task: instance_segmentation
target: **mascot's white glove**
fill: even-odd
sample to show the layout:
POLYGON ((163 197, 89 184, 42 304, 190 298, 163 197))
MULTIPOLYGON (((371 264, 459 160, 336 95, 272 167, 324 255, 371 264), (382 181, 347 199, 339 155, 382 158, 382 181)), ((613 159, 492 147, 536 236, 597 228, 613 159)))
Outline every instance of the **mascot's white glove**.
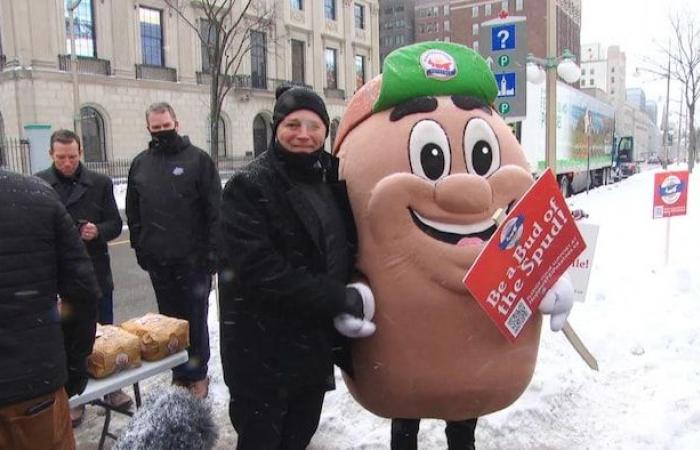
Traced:
POLYGON ((376 328, 375 324, 371 321, 374 316, 375 309, 373 293, 367 284, 360 282, 356 282, 347 285, 348 288, 352 288, 356 290, 362 298, 363 306, 363 319, 346 313, 340 314, 334 318, 334 325, 337 331, 343 335, 348 337, 355 338, 366 337, 371 335, 375 332, 376 328))
POLYGON ((569 314, 573 306, 574 300, 574 289, 567 271, 552 287, 545 295, 539 306, 539 311, 544 314, 550 314, 550 327, 552 331, 559 331, 563 328, 569 314))

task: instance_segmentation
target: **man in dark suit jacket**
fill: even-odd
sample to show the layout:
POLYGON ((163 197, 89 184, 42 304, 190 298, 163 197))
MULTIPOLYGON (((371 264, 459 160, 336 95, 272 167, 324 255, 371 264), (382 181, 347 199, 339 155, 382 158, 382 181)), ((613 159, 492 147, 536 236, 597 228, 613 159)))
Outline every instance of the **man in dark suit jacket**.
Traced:
MULTIPOLYGON (((81 163, 82 149, 79 137, 73 131, 61 129, 51 135, 49 154, 53 161, 52 167, 35 174, 50 184, 58 194, 77 227, 93 264, 102 295, 98 307, 98 322, 102 324, 113 324, 113 283, 107 242, 116 238, 121 234, 122 223, 113 193, 113 185, 110 178, 90 170, 81 163)), ((128 395, 120 390, 106 396, 105 401, 120 409, 128 409, 132 402, 128 395)), ((83 406, 71 411, 77 425, 82 419, 83 406)))

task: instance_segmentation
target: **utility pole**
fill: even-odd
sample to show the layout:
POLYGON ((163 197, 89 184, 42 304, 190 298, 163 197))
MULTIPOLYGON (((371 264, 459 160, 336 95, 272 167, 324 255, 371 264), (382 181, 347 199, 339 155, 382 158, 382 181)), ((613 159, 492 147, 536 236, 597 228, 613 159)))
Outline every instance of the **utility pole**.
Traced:
POLYGON ((667 85, 666 90, 666 101, 664 119, 664 127, 662 141, 662 145, 665 149, 665 158, 662 159, 662 167, 664 170, 667 169, 669 156, 669 147, 668 142, 669 111, 670 89, 670 72, 671 62, 670 43, 669 39, 668 54, 668 64, 666 74, 667 85))
POLYGON ((73 90, 73 124, 74 132, 82 139, 81 126, 79 90, 78 73, 78 65, 76 51, 74 21, 75 11, 83 0, 72 0, 66 7, 69 13, 70 46, 71 48, 71 67, 73 90))
POLYGON ((683 102, 684 104, 683 90, 681 89, 680 109, 679 116, 679 127, 677 141, 677 162, 681 162, 681 160, 685 160, 685 157, 682 157, 682 147, 681 142, 682 136, 683 112, 683 102))
MULTIPOLYGON (((556 152, 556 96, 557 74, 556 70, 546 70, 546 125, 546 149, 545 158, 546 166, 552 169, 555 174, 557 161, 556 152)), ((557 54, 556 0, 547 0, 546 9, 546 59, 555 58, 557 54)))

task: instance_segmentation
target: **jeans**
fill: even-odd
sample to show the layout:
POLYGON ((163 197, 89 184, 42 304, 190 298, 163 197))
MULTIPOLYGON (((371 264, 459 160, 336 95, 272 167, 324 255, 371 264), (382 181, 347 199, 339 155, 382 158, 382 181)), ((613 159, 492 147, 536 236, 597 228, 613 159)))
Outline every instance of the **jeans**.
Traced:
POLYGON ((98 323, 105 325, 112 324, 114 323, 113 314, 113 291, 108 291, 103 294, 99 301, 98 308, 98 323))
POLYGON ((187 383, 203 380, 207 376, 210 354, 208 326, 207 322, 208 310, 208 299, 211 288, 212 278, 206 270, 184 264, 160 265, 149 268, 149 273, 156 296, 160 314, 185 320, 189 323, 190 346, 188 349, 189 361, 173 369, 173 381, 187 383))

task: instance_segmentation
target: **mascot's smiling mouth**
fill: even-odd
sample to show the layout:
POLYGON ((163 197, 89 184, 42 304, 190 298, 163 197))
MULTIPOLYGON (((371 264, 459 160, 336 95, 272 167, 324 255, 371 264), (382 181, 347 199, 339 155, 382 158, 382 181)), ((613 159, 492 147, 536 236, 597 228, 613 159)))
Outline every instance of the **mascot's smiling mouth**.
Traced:
POLYGON ((443 223, 424 218, 410 208, 408 208, 413 221, 424 233, 433 238, 440 241, 455 245, 465 238, 477 238, 483 241, 487 241, 498 228, 494 220, 488 219, 477 223, 466 225, 460 225, 443 223))

